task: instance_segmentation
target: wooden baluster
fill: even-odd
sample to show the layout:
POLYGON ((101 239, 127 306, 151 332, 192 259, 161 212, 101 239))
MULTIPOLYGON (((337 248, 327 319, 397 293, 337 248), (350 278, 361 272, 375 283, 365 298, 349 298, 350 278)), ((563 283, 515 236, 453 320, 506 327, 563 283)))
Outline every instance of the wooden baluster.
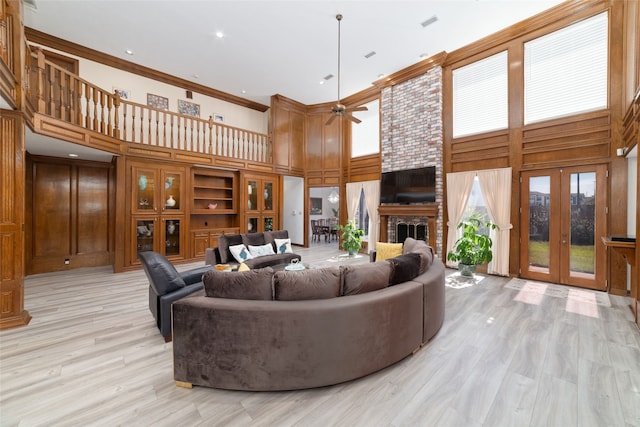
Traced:
POLYGON ((79 80, 75 80, 75 92, 74 96, 75 108, 75 120, 74 124, 80 125, 82 122, 82 82, 79 80))
MULTIPOLYGON (((144 110, 142 106, 138 107, 138 108, 140 112, 139 117, 140 126, 139 127, 140 131, 139 136, 140 140, 139 138, 140 143, 145 143, 144 132, 144 110)), ((147 145, 150 141, 146 141, 147 145)))
POLYGON ((194 123, 195 119, 191 118, 189 120, 189 135, 187 143, 185 149, 188 151, 193 151, 194 130, 194 123))
POLYGON ((135 105, 131 105, 131 142, 136 142, 136 107, 135 105))
POLYGON ((204 152, 208 154, 214 154, 213 148, 214 134, 213 135, 214 129, 214 125, 213 116, 210 115, 207 123, 209 132, 208 143, 207 142, 205 148, 204 152))
POLYGON ((143 110, 147 117, 146 123, 147 127, 147 139, 149 144, 152 145, 157 145, 157 139, 154 139, 153 136, 152 123, 153 119, 152 114, 152 110, 145 108, 143 110))
POLYGON ((47 113, 52 116, 56 117, 55 114, 56 109, 55 106, 54 92, 55 70, 52 66, 48 66, 48 73, 47 84, 49 92, 48 95, 48 109, 47 113))
POLYGON ((174 117, 175 117, 174 115, 170 115, 170 147, 173 148, 174 140, 174 117))
POLYGON ((90 87, 85 82, 84 86, 85 96, 86 105, 85 110, 85 126, 88 130, 91 126, 91 106, 92 92, 90 87))
POLYGON ((120 97, 116 95, 113 102, 114 104, 114 131, 113 136, 116 138, 120 139, 120 118, 119 111, 120 101, 120 97))
POLYGON ((37 48, 36 52, 37 56, 37 64, 36 89, 37 103, 36 108, 39 113, 45 113, 46 109, 45 94, 45 58, 41 48, 37 48))
POLYGON ((60 72, 60 106, 61 118, 65 121, 69 122, 68 111, 68 87, 67 83, 68 77, 66 73, 60 72))
POLYGON ((163 146, 167 146, 167 142, 166 127, 167 123, 166 118, 167 114, 166 111, 163 111, 162 114, 162 138, 163 146))
MULTIPOLYGON (((155 136, 156 144, 160 146, 164 146, 164 142, 160 141, 159 124, 159 114, 160 114, 158 110, 155 110, 155 136)), ((149 110, 152 111, 154 110, 149 110)))
POLYGON ((92 90, 93 108, 93 125, 92 129, 97 130, 99 125, 98 120, 98 112, 99 94, 97 88, 93 88, 92 90))
POLYGON ((113 113, 113 96, 109 94, 106 99, 107 103, 107 129, 106 134, 109 136, 113 136, 113 121, 112 117, 113 113))

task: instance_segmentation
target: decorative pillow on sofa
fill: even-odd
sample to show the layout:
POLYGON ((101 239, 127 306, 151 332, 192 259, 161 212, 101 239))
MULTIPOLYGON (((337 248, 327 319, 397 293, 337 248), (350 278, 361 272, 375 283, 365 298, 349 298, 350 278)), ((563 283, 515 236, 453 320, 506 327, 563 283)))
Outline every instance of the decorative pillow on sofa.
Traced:
POLYGON ((376 262, 384 261, 397 256, 402 255, 403 247, 403 243, 392 243, 376 242, 376 262))
POLYGON ((248 246, 249 251, 252 256, 255 257, 263 256, 268 255, 274 255, 275 253, 273 249, 273 246, 269 243, 266 244, 257 246, 251 245, 248 246))
POLYGON ((222 235, 218 237, 218 247, 220 255, 220 263, 225 264, 234 260, 232 255, 229 250, 230 246, 241 244, 243 243, 241 234, 231 234, 227 235, 222 235))
POLYGON ((240 244, 238 245, 230 246, 229 249, 233 256, 237 261, 237 262, 242 263, 249 259, 253 259, 253 256, 244 244, 240 244))
POLYGON ((341 269, 343 282, 342 295, 352 295, 365 293, 385 288, 389 285, 389 281, 391 272, 391 264, 388 262, 380 263, 376 262, 367 264, 342 266, 341 269))
POLYGON ((272 267, 267 268, 237 272, 230 272, 210 270, 203 275, 203 283, 206 296, 211 297, 234 299, 259 300, 273 300, 273 290, 272 286, 274 273, 272 267))
POLYGON ((276 252, 277 254, 286 253, 293 253, 291 245, 291 240, 289 239, 281 239, 275 238, 274 240, 276 248, 276 252))
POLYGON ((416 253, 420 254, 421 258, 420 269, 420 274, 424 273, 428 268, 432 264, 434 256, 432 247, 422 240, 418 240, 408 237, 404 243, 403 250, 403 254, 412 253, 416 253))
POLYGON ((275 243, 275 239, 288 239, 289 237, 288 230, 277 230, 275 231, 266 231, 263 233, 264 237, 265 243, 270 243, 274 246, 273 247, 277 254, 277 247, 275 243))
POLYGON ((325 299, 338 297, 340 292, 340 271, 338 267, 326 267, 328 268, 313 269, 298 271, 279 271, 274 274, 274 300, 302 300, 325 299))
POLYGON ((401 255, 388 260, 392 267, 390 282, 390 285, 394 285, 408 281, 416 277, 420 274, 419 270, 421 261, 420 255, 416 253, 408 253, 410 254, 401 255))

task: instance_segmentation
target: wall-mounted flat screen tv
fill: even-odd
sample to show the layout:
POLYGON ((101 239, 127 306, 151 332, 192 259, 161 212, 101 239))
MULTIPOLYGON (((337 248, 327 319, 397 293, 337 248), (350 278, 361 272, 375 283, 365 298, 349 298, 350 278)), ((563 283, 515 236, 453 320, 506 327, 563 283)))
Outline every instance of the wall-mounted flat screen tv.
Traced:
POLYGON ((380 202, 384 204, 393 203, 407 204, 416 203, 435 203, 436 166, 428 166, 421 168, 386 172, 382 173, 380 202))

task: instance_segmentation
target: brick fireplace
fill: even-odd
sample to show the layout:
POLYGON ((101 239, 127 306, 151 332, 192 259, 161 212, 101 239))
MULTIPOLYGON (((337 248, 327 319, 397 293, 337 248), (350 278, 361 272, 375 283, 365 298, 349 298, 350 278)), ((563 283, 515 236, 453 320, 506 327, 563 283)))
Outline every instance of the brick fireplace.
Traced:
POLYGON ((408 229, 427 231, 425 238, 438 254, 442 253, 443 226, 442 222, 443 212, 443 145, 442 122, 442 67, 435 65, 424 73, 406 81, 384 88, 381 97, 382 121, 382 172, 417 168, 436 165, 436 202, 429 204, 387 204, 379 206, 380 222, 380 241, 395 242, 404 236, 402 231, 397 237, 397 226, 406 224, 408 229))

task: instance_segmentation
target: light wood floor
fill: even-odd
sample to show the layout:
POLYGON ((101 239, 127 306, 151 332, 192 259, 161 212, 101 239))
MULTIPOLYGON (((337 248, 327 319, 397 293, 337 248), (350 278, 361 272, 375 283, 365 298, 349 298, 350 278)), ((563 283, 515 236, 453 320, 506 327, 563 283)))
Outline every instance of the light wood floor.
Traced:
MULTIPOLYGON (((142 271, 112 274, 110 268, 95 268, 31 276, 25 279, 25 306, 33 317, 29 326, 0 332, 0 426, 66 425, 211 426, 640 426, 640 335, 632 320, 624 298, 611 296, 611 307, 600 306, 588 315, 575 314, 563 298, 545 297, 535 304, 516 301, 518 291, 503 287, 507 278, 487 277, 473 287, 446 290, 446 318, 443 328, 427 346, 393 366, 362 379, 326 388, 291 392, 236 392, 196 387, 192 389, 177 388, 172 380, 172 343, 164 343, 147 308, 147 281, 142 271)), ((319 243, 308 249, 296 249, 308 263, 335 255, 336 244, 319 243)), ((195 264, 179 266, 182 270, 195 264)))

